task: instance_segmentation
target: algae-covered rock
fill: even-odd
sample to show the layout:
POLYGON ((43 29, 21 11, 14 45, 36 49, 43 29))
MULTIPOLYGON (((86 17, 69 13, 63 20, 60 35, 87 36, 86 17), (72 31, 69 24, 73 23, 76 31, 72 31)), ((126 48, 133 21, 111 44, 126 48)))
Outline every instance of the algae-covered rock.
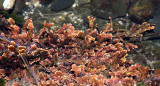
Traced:
POLYGON ((132 2, 132 5, 129 11, 129 17, 133 22, 140 23, 147 21, 152 18, 153 18, 154 14, 154 9, 152 3, 152 1, 150 0, 136 0, 132 2))

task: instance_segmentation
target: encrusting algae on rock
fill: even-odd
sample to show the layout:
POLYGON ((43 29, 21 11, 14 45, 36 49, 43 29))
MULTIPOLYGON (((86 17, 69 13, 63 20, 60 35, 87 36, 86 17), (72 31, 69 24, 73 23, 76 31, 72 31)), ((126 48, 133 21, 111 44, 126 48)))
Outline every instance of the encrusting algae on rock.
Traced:
POLYGON ((132 86, 139 82, 143 82, 147 85, 148 84, 154 84, 159 83, 160 79, 160 72, 158 69, 154 70, 153 76, 150 72, 152 70, 139 64, 133 64, 132 61, 127 59, 127 52, 131 49, 137 48, 137 46, 123 39, 126 38, 132 40, 133 38, 137 39, 141 39, 143 35, 142 33, 146 31, 154 28, 154 26, 148 23, 144 23, 138 26, 134 26, 129 30, 124 30, 120 29, 114 30, 113 29, 112 23, 107 23, 105 29, 98 31, 94 26, 95 19, 88 16, 90 28, 85 32, 81 30, 77 30, 70 24, 65 24, 59 29, 49 30, 54 23, 50 23, 44 22, 44 26, 38 34, 34 34, 34 27, 31 19, 27 20, 23 27, 24 28, 19 28, 12 19, 6 19, 1 17, 0 23, 6 23, 3 27, 9 29, 1 29, 0 42, 0 78, 7 81, 6 85, 11 86, 19 85, 19 86, 23 85, 32 86, 30 85, 45 86, 66 85, 71 86, 84 85, 102 86, 107 85, 112 86, 119 85, 128 86, 128 85, 132 86), (146 82, 150 80, 154 82, 146 82), (157 81, 153 81, 155 78, 157 81))

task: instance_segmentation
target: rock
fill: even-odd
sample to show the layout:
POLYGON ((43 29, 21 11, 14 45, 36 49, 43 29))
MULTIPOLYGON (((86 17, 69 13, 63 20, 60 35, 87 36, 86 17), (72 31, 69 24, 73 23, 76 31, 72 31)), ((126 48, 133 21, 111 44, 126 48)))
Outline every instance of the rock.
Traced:
POLYGON ((15 0, 0 0, 0 10, 8 10, 12 9, 15 3, 15 0))
POLYGON ((9 10, 12 9, 15 3, 15 0, 4 0, 3 5, 3 6, 5 10, 9 10))
POLYGON ((154 14, 154 9, 151 1, 149 0, 138 0, 133 2, 128 14, 129 14, 129 18, 134 22, 137 23, 141 23, 147 21, 152 18, 153 18, 154 14))
POLYGON ((14 9, 13 10, 14 13, 18 13, 22 12, 23 8, 24 10, 25 5, 25 1, 23 0, 16 0, 14 9))
POLYGON ((153 5, 154 9, 157 10, 160 8, 160 0, 151 0, 153 5))
POLYGON ((41 4, 47 5, 51 3, 51 2, 55 0, 39 0, 41 4))
POLYGON ((51 9, 53 12, 57 12, 68 8, 72 6, 75 2, 75 0, 56 0, 52 2, 51 5, 51 9))
POLYGON ((128 9, 129 1, 130 0, 91 0, 91 11, 92 15, 102 18, 107 19, 109 19, 109 17, 115 18, 120 17, 126 15, 128 9))
POLYGON ((128 54, 128 59, 134 60, 132 61, 135 63, 136 63, 152 68, 150 69, 155 69, 160 68, 160 57, 159 59, 160 55, 160 40, 150 40, 146 41, 136 42, 136 44, 138 47, 137 49, 133 50, 132 50, 128 53, 129 55, 128 54))
POLYGON ((151 23, 155 24, 154 32, 160 32, 160 7, 159 9, 155 11, 154 18, 149 21, 149 23, 151 23))
POLYGON ((89 1, 91 0, 75 0, 75 4, 78 6, 80 6, 84 5, 91 2, 89 1))

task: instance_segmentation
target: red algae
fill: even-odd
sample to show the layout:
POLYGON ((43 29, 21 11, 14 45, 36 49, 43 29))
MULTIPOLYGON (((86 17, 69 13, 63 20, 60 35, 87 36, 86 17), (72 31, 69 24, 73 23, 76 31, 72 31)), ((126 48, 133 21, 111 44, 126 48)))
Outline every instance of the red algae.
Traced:
POLYGON ((112 85, 132 86, 139 82, 145 82, 147 86, 147 84, 154 84, 160 80, 159 69, 154 70, 154 74, 150 73, 151 69, 138 64, 133 64, 132 61, 127 59, 128 52, 132 49, 138 48, 138 46, 130 42, 127 42, 124 38, 130 39, 136 37, 135 38, 140 40, 143 36, 142 33, 148 30, 152 30, 154 28, 151 24, 145 23, 141 25, 137 26, 132 26, 130 30, 126 30, 122 32, 118 31, 122 29, 117 30, 113 30, 113 22, 107 23, 105 28, 99 32, 95 27, 94 22, 95 22, 95 18, 88 17, 90 29, 86 30, 86 32, 77 30, 70 24, 64 24, 60 29, 56 30, 51 30, 53 23, 44 22, 44 26, 38 34, 34 34, 34 27, 31 19, 27 20, 23 27, 24 28, 19 28, 11 18, 6 21, 3 17, 0 21, 3 22, 5 20, 6 26, 10 29, 7 31, 1 31, 0 40, 0 79, 6 79, 7 83, 12 86, 25 84, 26 85, 49 86, 56 86, 60 85, 73 86, 84 86, 88 85, 97 86, 105 86, 103 85, 114 86, 112 85))

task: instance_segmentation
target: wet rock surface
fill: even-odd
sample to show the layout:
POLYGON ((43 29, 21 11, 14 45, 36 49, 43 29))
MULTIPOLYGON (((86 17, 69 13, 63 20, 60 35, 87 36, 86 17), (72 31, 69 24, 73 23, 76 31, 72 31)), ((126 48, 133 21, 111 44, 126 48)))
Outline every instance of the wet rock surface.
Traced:
POLYGON ((154 17, 155 18, 153 18, 148 22, 153 23, 155 24, 155 26, 154 32, 160 32, 160 20, 159 22, 160 18, 160 8, 156 10, 155 9, 154 17))
POLYGON ((39 0, 41 4, 46 5, 47 5, 53 2, 55 0, 39 0))
POLYGON ((142 65, 150 67, 152 69, 160 68, 160 40, 151 40, 153 41, 149 40, 151 41, 143 41, 139 43, 137 41, 137 44, 139 48, 135 49, 136 50, 131 50, 131 52, 129 52, 129 58, 131 59, 136 63, 142 64, 142 65))
POLYGON ((89 3, 90 3, 91 0, 75 0, 75 4, 77 4, 79 6, 85 5, 89 3))
POLYGON ((156 10, 160 8, 160 0, 151 0, 154 8, 156 10))
POLYGON ((70 7, 74 4, 75 0, 56 0, 52 2, 51 5, 51 10, 54 12, 60 11, 66 9, 70 7))
POLYGON ((136 1, 133 1, 132 4, 131 8, 129 10, 129 14, 128 12, 129 16, 129 17, 133 22, 140 23, 147 21, 152 18, 153 18, 154 14, 154 9, 152 4, 150 0, 140 0, 136 1))
POLYGON ((97 17, 105 19, 109 19, 109 17, 115 18, 122 17, 126 16, 127 13, 129 17, 133 22, 141 24, 143 22, 145 22, 154 17, 154 11, 158 9, 160 7, 158 3, 159 2, 160 2, 159 0, 100 0, 102 1, 96 0, 91 0, 91 11, 92 15, 96 16, 97 17))
POLYGON ((91 0, 91 13, 95 16, 106 19, 109 19, 109 17, 115 18, 125 16, 127 12, 129 5, 130 1, 129 3, 129 0, 99 0, 101 1, 97 0, 91 0))
POLYGON ((13 10, 14 13, 18 13, 22 12, 23 8, 24 10, 25 5, 25 1, 23 0, 16 0, 15 2, 15 6, 13 10))
MULTIPOLYGON (((36 8, 32 14, 31 13, 27 15, 29 17, 33 19, 34 27, 35 25, 35 30, 39 31, 39 29, 41 29, 43 27, 43 23, 44 21, 45 20, 49 22, 53 22, 54 23, 53 28, 59 28, 64 24, 66 24, 71 23, 75 28, 76 29, 87 29, 86 25, 87 25, 88 20, 87 17, 89 16, 90 12, 88 8, 87 10, 86 7, 82 7, 80 8, 70 8, 59 12, 55 12, 48 10, 47 10, 44 8, 36 8), (83 12, 80 11, 85 11, 83 12), (88 15, 86 15, 87 13, 88 15), (41 25, 42 27, 40 27, 41 25)), ((103 21, 105 21, 104 19, 103 21)))

